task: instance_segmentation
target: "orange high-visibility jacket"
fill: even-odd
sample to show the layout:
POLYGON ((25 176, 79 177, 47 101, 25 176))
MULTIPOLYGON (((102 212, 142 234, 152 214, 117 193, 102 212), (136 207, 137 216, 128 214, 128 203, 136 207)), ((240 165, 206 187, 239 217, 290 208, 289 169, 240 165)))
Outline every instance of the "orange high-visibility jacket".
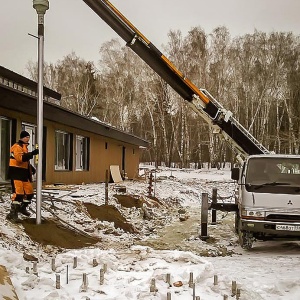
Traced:
POLYGON ((9 164, 8 177, 13 180, 17 180, 26 181, 30 180, 30 167, 29 160, 33 158, 32 152, 28 152, 27 144, 20 140, 11 147, 10 152, 10 159, 9 164))

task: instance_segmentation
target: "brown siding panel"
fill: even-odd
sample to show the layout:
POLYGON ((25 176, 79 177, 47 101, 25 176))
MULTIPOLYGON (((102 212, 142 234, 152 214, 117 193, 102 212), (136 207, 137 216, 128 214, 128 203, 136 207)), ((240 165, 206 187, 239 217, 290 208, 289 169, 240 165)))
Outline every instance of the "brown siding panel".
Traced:
MULTIPOLYGON (((119 165, 122 172, 122 148, 126 147, 125 156, 125 171, 130 179, 135 178, 138 174, 140 151, 139 146, 148 147, 148 142, 134 135, 128 134, 110 126, 94 121, 53 104, 44 102, 44 127, 46 127, 46 144, 45 153, 48 155, 42 159, 46 160, 45 180, 44 184, 62 183, 67 184, 96 183, 105 181, 105 173, 109 168, 110 165, 119 165), (61 130, 73 134, 73 159, 72 164, 74 168, 70 171, 58 171, 54 169, 55 159, 55 130, 61 130), (88 171, 75 171, 75 134, 90 138, 90 162, 88 171), (108 149, 104 149, 107 142, 108 149)), ((0 83, 0 115, 12 119, 16 119, 16 132, 13 133, 18 137, 21 127, 22 122, 37 124, 36 116, 37 112, 37 101, 34 97, 15 90, 0 83)))

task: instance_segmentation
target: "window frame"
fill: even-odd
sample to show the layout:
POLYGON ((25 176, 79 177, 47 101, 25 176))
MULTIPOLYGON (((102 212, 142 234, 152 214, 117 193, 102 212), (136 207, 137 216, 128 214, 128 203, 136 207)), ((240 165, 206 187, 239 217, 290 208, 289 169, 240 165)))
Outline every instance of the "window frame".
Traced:
POLYGON ((75 140, 75 171, 88 171, 89 169, 90 145, 90 141, 89 137, 84 136, 80 135, 76 135, 75 140))
POLYGON ((55 171, 71 171, 72 169, 72 134, 68 132, 60 130, 55 130, 55 156, 54 167, 55 171), (58 135, 60 135, 63 137, 61 141, 62 141, 62 145, 61 146, 62 150, 62 154, 58 155, 60 151, 58 143, 58 135), (62 162, 60 163, 57 161, 61 160, 62 158, 62 162))

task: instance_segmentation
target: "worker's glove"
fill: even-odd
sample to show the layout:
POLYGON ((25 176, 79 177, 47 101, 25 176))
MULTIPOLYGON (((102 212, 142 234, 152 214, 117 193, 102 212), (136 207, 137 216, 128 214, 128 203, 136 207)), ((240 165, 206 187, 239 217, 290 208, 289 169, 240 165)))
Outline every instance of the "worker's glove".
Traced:
POLYGON ((29 169, 30 167, 30 173, 33 175, 37 174, 36 173, 36 169, 30 164, 29 169))
POLYGON ((39 154, 39 149, 34 149, 31 153, 32 155, 36 155, 39 154))

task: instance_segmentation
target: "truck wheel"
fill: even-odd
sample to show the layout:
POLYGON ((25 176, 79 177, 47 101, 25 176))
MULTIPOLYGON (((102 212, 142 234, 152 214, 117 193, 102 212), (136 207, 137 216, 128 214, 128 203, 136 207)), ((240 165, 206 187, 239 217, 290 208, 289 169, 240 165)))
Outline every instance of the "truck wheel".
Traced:
POLYGON ((241 224, 240 226, 240 219, 239 212, 236 212, 235 217, 235 233, 238 234, 239 234, 240 228, 241 224))
POLYGON ((247 231, 240 231, 239 234, 239 241, 242 248, 246 250, 250 250, 252 248, 254 240, 253 234, 247 231))

